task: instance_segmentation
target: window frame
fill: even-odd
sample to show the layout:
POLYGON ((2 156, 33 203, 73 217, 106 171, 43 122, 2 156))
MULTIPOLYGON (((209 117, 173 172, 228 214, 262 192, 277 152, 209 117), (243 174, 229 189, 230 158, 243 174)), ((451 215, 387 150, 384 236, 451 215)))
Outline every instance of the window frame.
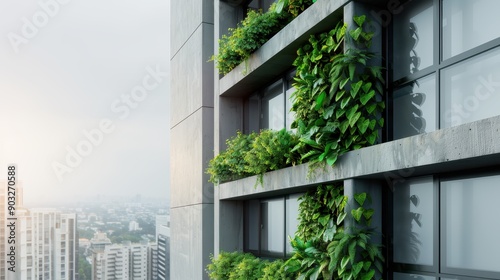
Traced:
MULTIPOLYGON (((293 193, 288 195, 268 197, 257 199, 253 199, 244 201, 243 214, 244 219, 243 224, 243 251, 251 253, 258 257, 287 259, 292 256, 293 252, 287 252, 288 237, 287 232, 287 217, 289 210, 287 207, 287 201, 294 197, 298 200, 304 193, 293 193), (272 201, 281 200, 283 208, 283 230, 282 234, 283 238, 283 252, 274 252, 263 250, 262 245, 262 225, 263 221, 262 212, 262 203, 268 201, 272 201), (258 230, 257 238, 258 248, 257 250, 249 249, 250 230, 255 231, 249 223, 250 215, 257 215, 258 222, 256 230, 258 230), (258 203, 258 210, 253 212, 249 205, 251 203, 258 203)), ((296 214, 298 220, 298 211, 296 214)))
POLYGON ((422 178, 432 176, 434 201, 433 202, 434 211, 433 232, 433 256, 434 260, 432 266, 419 265, 394 262, 393 256, 394 248, 393 240, 394 236, 393 230, 394 224, 393 214, 395 210, 393 192, 387 192, 386 197, 388 203, 384 216, 389 222, 386 224, 385 231, 388 238, 388 256, 387 260, 388 266, 388 279, 393 279, 393 273, 400 273, 435 277, 437 279, 461 279, 465 280, 482 278, 487 279, 500 279, 500 272, 495 272, 471 269, 453 268, 445 267, 446 255, 446 223, 447 219, 445 211, 445 204, 442 200, 442 182, 452 180, 482 178, 490 176, 500 176, 499 166, 484 168, 472 170, 452 172, 432 175, 412 177, 407 179, 422 178))
MULTIPOLYGON (((394 93, 399 89, 412 84, 419 79, 433 75, 435 79, 436 105, 435 111, 436 121, 436 130, 442 129, 442 107, 443 93, 441 92, 442 86, 442 78, 441 72, 453 66, 463 62, 469 61, 485 53, 496 49, 500 50, 500 37, 496 38, 446 59, 444 59, 443 50, 443 29, 442 25, 443 15, 443 0, 432 0, 434 25, 433 26, 433 64, 416 72, 393 81, 394 62, 394 47, 393 43, 394 33, 393 29, 394 19, 388 27, 385 33, 388 39, 384 41, 387 43, 386 53, 387 61, 387 85, 388 95, 386 100, 389 105, 387 111, 386 116, 389 121, 387 127, 386 136, 388 141, 396 140, 393 135, 394 129, 393 107, 394 93)), ((408 0, 400 6, 404 9, 416 1, 408 0)))

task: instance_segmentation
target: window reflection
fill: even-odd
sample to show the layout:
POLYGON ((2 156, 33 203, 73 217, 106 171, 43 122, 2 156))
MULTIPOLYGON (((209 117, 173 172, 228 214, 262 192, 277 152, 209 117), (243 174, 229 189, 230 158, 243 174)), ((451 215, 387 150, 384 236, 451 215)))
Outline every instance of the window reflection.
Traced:
POLYGON ((433 64, 434 55, 433 54, 433 15, 434 9, 431 1, 414 1, 405 6, 401 14, 395 15, 393 27, 393 77, 394 81, 398 80, 404 77, 417 72, 433 64))
POLYGON ((422 78, 399 89, 394 91, 393 102, 393 138, 398 139, 436 130, 436 103, 435 76, 432 75, 422 78))
POLYGON ((394 238, 393 242, 394 246, 394 261, 400 263, 427 265, 433 265, 433 250, 434 212, 433 177, 424 177, 407 180, 396 185, 394 191, 394 238))

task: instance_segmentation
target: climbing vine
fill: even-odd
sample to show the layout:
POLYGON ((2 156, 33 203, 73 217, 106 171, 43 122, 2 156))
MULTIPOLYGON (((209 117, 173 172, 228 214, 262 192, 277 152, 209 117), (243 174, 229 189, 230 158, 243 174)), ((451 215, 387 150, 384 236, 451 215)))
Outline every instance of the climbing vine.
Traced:
POLYGON ((331 31, 310 37, 309 42, 300 48, 294 64, 297 68, 294 86, 296 90, 292 97, 293 101, 292 110, 297 115, 292 127, 297 129, 300 136, 300 143, 294 148, 303 150, 302 160, 313 163, 324 162, 332 166, 341 155, 351 150, 374 144, 378 138, 379 130, 384 124, 382 115, 385 105, 382 99, 384 81, 382 76, 380 67, 370 65, 370 60, 374 58, 374 54, 365 49, 370 46, 373 34, 364 30, 365 16, 354 17, 355 29, 348 30, 346 24, 339 24, 331 31), (342 49, 346 40, 350 41, 350 49, 342 49))

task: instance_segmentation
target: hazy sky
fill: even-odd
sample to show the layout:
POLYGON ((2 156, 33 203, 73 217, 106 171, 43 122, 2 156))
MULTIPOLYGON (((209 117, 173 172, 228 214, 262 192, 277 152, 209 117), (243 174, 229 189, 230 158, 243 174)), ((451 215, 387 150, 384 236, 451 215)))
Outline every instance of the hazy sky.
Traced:
POLYGON ((169 160, 168 156, 169 108, 168 88, 169 34, 169 0, 40 0, 34 1, 0 0, 0 180, 6 180, 7 165, 13 163, 17 165, 24 190, 25 204, 40 205, 50 201, 71 201, 77 198, 99 194, 141 195, 168 199, 169 191, 169 160))

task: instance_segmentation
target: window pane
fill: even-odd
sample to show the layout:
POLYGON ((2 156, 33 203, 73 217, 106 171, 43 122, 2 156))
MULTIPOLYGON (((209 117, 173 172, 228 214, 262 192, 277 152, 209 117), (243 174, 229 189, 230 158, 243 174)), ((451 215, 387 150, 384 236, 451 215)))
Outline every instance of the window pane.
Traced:
POLYGON ((261 214, 262 218, 261 233, 262 234, 261 247, 262 251, 272 252, 277 253, 284 253, 284 241, 285 243, 284 234, 284 201, 281 197, 280 199, 269 200, 261 202, 261 214))
POLYGON ((399 89, 394 92, 393 105, 393 138, 398 139, 436 130, 436 113, 437 109, 435 88, 436 88, 434 75, 430 75, 399 89))
POLYGON ((443 224, 444 230, 443 234, 445 246, 444 254, 445 258, 443 265, 448 268, 472 269, 485 271, 500 272, 500 268, 498 254, 500 247, 498 240, 500 229, 500 221, 497 217, 497 213, 500 213, 500 205, 498 201, 500 194, 500 175, 445 181, 441 183, 442 202, 442 209, 445 219, 443 224))
POLYGON ((495 116, 500 114, 498 107, 500 100, 500 67, 500 49, 498 49, 485 53, 466 61, 448 68, 442 71, 441 94, 441 127, 444 128, 454 126, 495 116))
POLYGON ((266 89, 265 94, 262 101, 262 107, 263 127, 261 128, 266 128, 276 130, 282 130, 285 126, 285 104, 283 92, 283 84, 281 80, 266 89))
POLYGON ((248 250, 257 251, 259 250, 259 244, 258 240, 259 236, 259 208, 260 202, 257 200, 251 200, 247 201, 245 215, 246 213, 246 228, 247 230, 246 235, 246 239, 247 245, 248 250))
POLYGON ((396 280, 433 280, 437 279, 435 277, 419 275, 415 274, 412 274, 398 273, 397 272, 393 274, 393 279, 396 280))
POLYGON ((397 80, 432 65, 434 57, 433 50, 433 31, 434 19, 433 15, 434 11, 432 0, 427 0, 423 1, 413 1, 401 8, 402 12, 394 16, 393 33, 393 79, 397 80))
MULTIPOLYGON (((292 239, 295 235, 296 230, 297 232, 298 223, 299 223, 298 219, 299 203, 298 198, 303 194, 297 194, 293 195, 289 195, 291 196, 286 200, 286 238, 290 237, 292 239)), ((287 239, 286 246, 286 253, 290 253, 294 251, 287 239)))
POLYGON ((423 177, 421 178, 409 179, 404 182, 395 185, 394 194, 394 208, 393 212, 394 224, 393 240, 394 253, 394 262, 411 264, 426 265, 433 265, 433 249, 434 217, 434 186, 432 177, 423 177))
POLYGON ((443 20, 442 24, 443 30, 443 58, 446 59, 478 46, 491 40, 500 37, 500 29, 495 27, 500 26, 500 18, 497 13, 500 9, 500 1, 496 0, 443 0, 443 20))

